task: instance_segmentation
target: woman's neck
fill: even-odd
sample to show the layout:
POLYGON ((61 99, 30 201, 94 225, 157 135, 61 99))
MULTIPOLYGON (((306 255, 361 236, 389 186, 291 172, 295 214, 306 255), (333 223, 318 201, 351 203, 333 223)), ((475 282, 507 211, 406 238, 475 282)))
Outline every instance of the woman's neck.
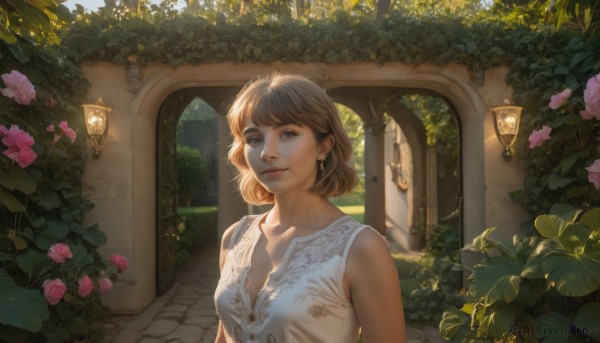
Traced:
POLYGON ((276 225, 282 227, 301 227, 310 229, 312 228, 316 229, 324 227, 344 214, 336 207, 325 198, 314 194, 303 196, 285 195, 276 195, 273 207, 266 216, 265 221, 268 225, 276 225))

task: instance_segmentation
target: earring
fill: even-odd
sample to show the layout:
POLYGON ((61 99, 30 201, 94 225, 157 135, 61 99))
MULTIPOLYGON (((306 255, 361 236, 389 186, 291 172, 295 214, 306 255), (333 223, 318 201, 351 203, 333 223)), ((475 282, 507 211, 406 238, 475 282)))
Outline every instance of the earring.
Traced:
POLYGON ((325 155, 323 159, 318 161, 320 162, 319 165, 319 169, 322 173, 324 171, 324 167, 325 161, 327 157, 327 155, 325 155))

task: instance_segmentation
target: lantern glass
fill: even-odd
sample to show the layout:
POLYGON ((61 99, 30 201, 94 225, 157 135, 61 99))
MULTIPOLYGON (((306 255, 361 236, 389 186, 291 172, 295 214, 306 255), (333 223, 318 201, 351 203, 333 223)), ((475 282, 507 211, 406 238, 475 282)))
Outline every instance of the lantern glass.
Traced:
POLYGON ((504 148, 504 153, 503 155, 506 160, 510 160, 512 157, 510 149, 514 143, 518 132, 522 107, 516 106, 498 106, 491 109, 494 116, 494 122, 497 136, 504 148))
POLYGON ((112 110, 111 108, 105 106, 101 98, 99 98, 96 104, 87 104, 81 105, 84 109, 85 122, 89 138, 92 144, 93 152, 93 156, 96 160, 100 155, 100 147, 103 143, 104 139, 108 133, 110 114, 112 110))
POLYGON ((89 135, 92 136, 97 135, 101 136, 105 136, 107 132, 108 126, 108 116, 110 112, 110 108, 105 107, 97 105, 84 105, 85 110, 85 117, 87 130, 89 135))

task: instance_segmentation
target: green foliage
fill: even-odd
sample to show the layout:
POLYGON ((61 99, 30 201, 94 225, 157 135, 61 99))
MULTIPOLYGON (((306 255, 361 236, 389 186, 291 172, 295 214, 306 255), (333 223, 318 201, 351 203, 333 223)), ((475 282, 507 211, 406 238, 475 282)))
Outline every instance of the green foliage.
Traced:
POLYGON ((165 63, 174 65, 224 61, 238 63, 283 61, 288 62, 315 62, 338 63, 363 62, 401 62, 409 64, 432 63, 443 65, 454 62, 461 62, 470 66, 476 65, 482 69, 503 63, 510 63, 519 52, 514 42, 526 36, 536 36, 524 28, 507 30, 501 22, 486 21, 464 24, 460 18, 446 17, 442 18, 412 17, 394 12, 382 21, 337 11, 329 20, 318 20, 310 19, 305 22, 293 20, 258 22, 250 17, 234 19, 229 22, 212 22, 204 18, 187 16, 142 18, 138 17, 117 19, 95 14, 83 17, 74 24, 64 41, 67 46, 78 47, 80 52, 78 57, 84 60, 109 61, 125 64, 128 55, 136 55, 141 63, 165 63), (95 37, 94 44, 89 44, 89 37, 95 37))
POLYGON ((178 145, 176 149, 176 160, 177 182, 178 191, 180 199, 182 205, 189 206, 192 195, 205 186, 208 180, 208 174, 206 165, 198 149, 191 148, 186 146, 178 145))
MULTIPOLYGON (((86 341, 99 341, 105 330, 99 322, 108 315, 108 309, 101 303, 97 283, 95 292, 86 297, 78 295, 78 281, 84 274, 97 281, 101 277, 114 277, 110 268, 98 252, 98 248, 106 243, 107 238, 96 225, 86 226, 84 216, 94 206, 83 194, 81 179, 87 157, 85 135, 80 106, 89 87, 78 66, 69 59, 70 51, 57 46, 60 34, 55 30, 71 18, 66 8, 51 0, 28 0, 24 1, 0 1, 0 11, 3 22, 0 28, 0 75, 16 70, 26 76, 35 87, 36 97, 30 105, 23 106, 4 96, 0 97, 0 124, 7 128, 17 125, 34 139, 33 150, 38 156, 32 164, 22 168, 4 154, 0 154, 0 337, 8 337, 15 342, 48 341, 53 342, 86 341), (50 279, 61 279, 67 287, 65 297, 55 305, 50 305, 43 293, 43 282, 50 279), (53 262, 47 255, 50 246, 59 242, 68 244, 74 257, 61 264, 53 262), (72 143, 56 125, 65 120, 79 137, 72 143), (46 131, 49 125, 54 125, 54 133, 46 131)), ((9 148, 4 141, 0 146, 3 152, 9 148)))
POLYGON ((437 227, 431 237, 434 242, 430 244, 424 255, 416 259, 402 257, 402 255, 393 255, 400 277, 405 317, 408 323, 427 324, 437 326, 441 319, 443 311, 452 306, 462 306, 465 300, 461 293, 462 269, 458 267, 459 252, 458 248, 459 240, 457 227, 448 225, 437 227), (442 248, 438 245, 445 241, 448 247, 442 248))
POLYGON ((600 340, 596 317, 600 308, 600 208, 595 208, 581 215, 581 211, 574 211, 565 206, 554 208, 561 209, 561 215, 539 215, 535 221, 535 227, 541 236, 525 237, 514 236, 513 241, 496 241, 489 237, 495 228, 488 229, 474 239, 470 249, 486 254, 486 258, 472 270, 467 296, 473 301, 464 305, 461 310, 452 307, 446 311, 440 324, 440 331, 443 337, 452 341, 461 341, 473 339, 511 341, 516 339, 529 341, 543 339, 552 335, 550 330, 533 330, 529 328, 560 328, 560 334, 551 339, 557 342, 568 342, 571 329, 576 328, 578 338, 600 340))
POLYGON ((213 207, 207 208, 183 207, 178 209, 178 213, 181 222, 178 228, 178 235, 176 258, 178 266, 182 265, 193 251, 208 244, 212 244, 217 241, 218 215, 218 209, 213 207))
POLYGON ((517 150, 522 167, 527 171, 523 190, 512 192, 511 197, 522 205, 533 220, 538 214, 548 213, 553 204, 566 203, 578 208, 584 209, 597 206, 600 200, 600 193, 589 182, 586 167, 600 157, 596 140, 600 127, 596 120, 583 120, 579 112, 584 109, 583 92, 588 79, 600 71, 600 51, 596 48, 600 42, 600 36, 596 36, 594 41, 586 45, 581 37, 573 37, 562 46, 563 53, 555 55, 533 53, 532 55, 520 57, 513 62, 511 71, 506 80, 515 86, 514 99, 524 107, 517 150), (543 124, 552 128, 551 139, 535 149, 529 149, 528 135, 534 130, 540 129, 543 124), (573 93, 567 104, 554 111, 548 107, 551 95, 561 92, 565 88, 573 89, 573 93))

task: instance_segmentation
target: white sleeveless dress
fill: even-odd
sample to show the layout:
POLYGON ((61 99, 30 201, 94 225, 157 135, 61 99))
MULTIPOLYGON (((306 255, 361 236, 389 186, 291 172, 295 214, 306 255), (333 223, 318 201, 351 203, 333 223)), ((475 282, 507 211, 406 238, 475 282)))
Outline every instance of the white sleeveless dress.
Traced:
POLYGON ((343 216, 324 228, 310 235, 295 238, 291 242, 278 268, 269 275, 263 289, 259 291, 254 308, 252 308, 249 295, 245 287, 253 250, 262 233, 257 225, 264 215, 244 217, 234 231, 231 238, 225 262, 215 294, 215 301, 217 312, 223 325, 227 342, 253 342, 276 343, 290 342, 309 343, 353 343, 357 342, 359 326, 352 304, 346 299, 343 286, 343 278, 348 252, 357 234, 365 228, 375 230, 358 222, 349 216, 343 216))

